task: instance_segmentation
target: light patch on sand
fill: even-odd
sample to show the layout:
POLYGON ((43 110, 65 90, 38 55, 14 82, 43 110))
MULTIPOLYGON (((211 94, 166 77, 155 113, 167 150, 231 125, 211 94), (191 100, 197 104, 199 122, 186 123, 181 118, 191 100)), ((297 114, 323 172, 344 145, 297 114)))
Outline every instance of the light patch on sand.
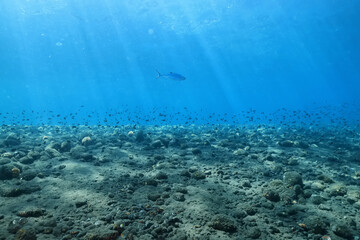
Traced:
POLYGON ((63 162, 59 165, 55 167, 59 167, 60 165, 64 165, 67 167, 62 170, 68 173, 73 173, 77 175, 80 177, 79 175, 86 176, 86 179, 90 181, 95 180, 99 181, 103 181, 105 177, 100 175, 99 167, 96 167, 92 165, 86 163, 82 163, 70 161, 67 161, 63 162))
POLYGON ((89 191, 85 189, 76 189, 78 190, 73 189, 68 191, 63 191, 62 196, 62 198, 72 200, 83 200, 81 201, 92 199, 96 199, 99 197, 104 197, 100 195, 102 194, 96 194, 92 191, 89 191), (100 196, 95 196, 95 195, 99 195, 100 196))

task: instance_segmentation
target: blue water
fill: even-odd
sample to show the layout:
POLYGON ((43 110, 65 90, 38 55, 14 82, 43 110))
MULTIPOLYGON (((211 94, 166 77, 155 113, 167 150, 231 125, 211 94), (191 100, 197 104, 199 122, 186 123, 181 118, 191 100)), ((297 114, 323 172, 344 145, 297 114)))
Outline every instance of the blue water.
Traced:
MULTIPOLYGON (((52 114, 68 115, 72 113, 83 114, 84 119, 91 113, 90 120, 95 116, 106 117, 105 112, 120 113, 131 112, 132 116, 156 112, 152 118, 159 120, 157 112, 188 114, 201 113, 207 117, 210 113, 236 115, 243 111, 274 112, 281 108, 315 112, 324 105, 342 109, 344 103, 357 113, 360 101, 360 1, 326 0, 311 1, 289 0, 203 0, 193 1, 143 0, 123 1, 109 0, 105 1, 27 0, 0 1, 0 113, 13 115, 22 114, 32 119, 36 113, 45 119, 52 114), (173 81, 169 79, 157 79, 156 69, 162 73, 176 72, 186 77, 186 81, 173 81)), ((15 118, 7 118, 10 123, 15 118)))

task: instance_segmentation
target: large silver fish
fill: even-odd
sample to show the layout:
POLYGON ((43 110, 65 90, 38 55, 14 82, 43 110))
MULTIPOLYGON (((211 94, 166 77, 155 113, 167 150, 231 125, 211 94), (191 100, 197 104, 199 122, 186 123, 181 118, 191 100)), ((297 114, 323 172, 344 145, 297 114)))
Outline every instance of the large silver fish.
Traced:
POLYGON ((162 78, 166 78, 176 81, 184 81, 186 78, 183 76, 179 74, 171 72, 167 74, 162 74, 158 71, 156 69, 156 71, 158 74, 157 78, 164 77, 162 78))

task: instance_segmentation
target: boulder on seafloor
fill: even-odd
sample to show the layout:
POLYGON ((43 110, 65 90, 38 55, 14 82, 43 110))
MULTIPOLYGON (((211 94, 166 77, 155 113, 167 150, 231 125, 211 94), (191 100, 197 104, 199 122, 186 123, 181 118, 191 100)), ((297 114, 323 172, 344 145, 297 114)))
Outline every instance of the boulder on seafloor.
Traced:
POLYGON ((15 237, 14 239, 19 240, 35 240, 37 239, 36 232, 34 229, 26 227, 27 228, 22 228, 16 232, 15 237))
POLYGON ((304 223, 307 229, 312 232, 316 234, 324 234, 326 233, 328 228, 330 225, 326 218, 322 217, 314 216, 310 216, 304 219, 304 223))
POLYGON ((296 147, 300 148, 305 149, 309 148, 309 144, 303 141, 295 141, 294 143, 294 147, 296 147))
POLYGON ((184 194, 177 192, 173 194, 173 199, 180 202, 184 202, 185 201, 185 197, 184 194))
POLYGON ((45 151, 47 155, 51 158, 60 157, 61 155, 57 149, 56 151, 56 149, 49 146, 45 148, 45 151))
POLYGON ((94 141, 88 136, 84 137, 81 141, 81 142, 84 146, 88 146, 94 143, 94 141))
POLYGON ((79 145, 76 145, 75 147, 70 150, 70 154, 73 158, 78 159, 82 158, 82 156, 85 152, 86 154, 87 149, 83 146, 79 145))
POLYGON ((331 228, 334 234, 343 238, 348 239, 353 239, 353 234, 351 230, 347 225, 343 224, 336 224, 331 227, 333 228, 331 228))
POLYGON ((343 196, 347 193, 347 189, 345 185, 336 183, 337 184, 332 184, 326 191, 329 195, 330 196, 332 197, 337 196, 343 196))
POLYGON ((8 165, 2 165, 4 166, 0 166, 0 180, 9 180, 13 178, 12 168, 13 168, 12 166, 8 165))
POLYGON ((39 152, 35 151, 29 151, 27 155, 28 158, 34 160, 38 160, 41 156, 41 154, 39 152))
POLYGON ((22 174, 21 173, 21 178, 26 181, 30 181, 36 177, 38 173, 37 171, 33 170, 29 170, 27 171, 22 174))
POLYGON ((19 159, 19 161, 20 163, 25 164, 31 164, 35 161, 34 160, 33 158, 30 158, 26 156, 19 159))
POLYGON ((160 140, 156 140, 151 143, 151 147, 156 149, 157 148, 161 148, 163 144, 162 143, 160 140))
POLYGON ((71 149, 71 143, 68 139, 67 141, 65 141, 61 143, 59 151, 62 152, 69 152, 71 149))
POLYGON ((39 191, 42 189, 38 186, 25 186, 16 188, 1 189, 1 196, 6 197, 17 197, 24 194, 30 194, 37 191, 39 191))
POLYGON ((5 165, 11 162, 11 160, 7 158, 0 158, 0 165, 5 165))
POLYGON ((292 186, 297 185, 303 186, 303 183, 302 178, 300 174, 294 171, 289 171, 291 172, 285 172, 283 179, 284 183, 288 185, 288 186, 292 186))
POLYGON ((205 173, 201 171, 197 171, 195 172, 191 175, 192 177, 193 178, 197 180, 205 179, 206 177, 205 173))
POLYGON ((265 191, 263 195, 265 198, 269 200, 269 201, 276 202, 280 201, 280 197, 278 193, 274 190, 272 189, 268 189, 270 190, 265 191))
POLYGON ((235 232, 237 229, 236 225, 236 221, 230 217, 223 214, 218 214, 213 217, 209 225, 213 228, 217 230, 220 230, 226 232, 235 232))
POLYGON ((250 228, 247 232, 247 236, 252 239, 256 239, 260 238, 261 234, 261 230, 259 228, 255 227, 256 228, 250 228))
POLYGON ((282 147, 293 147, 294 146, 294 142, 290 140, 283 140, 285 141, 280 141, 278 144, 282 147))
POLYGON ((87 205, 87 201, 86 200, 84 201, 79 201, 75 202, 76 209, 77 208, 79 208, 85 205, 87 205))
POLYGON ((194 148, 193 150, 192 148, 192 153, 195 155, 201 155, 202 153, 202 151, 198 148, 194 148))
POLYGON ((25 218, 32 217, 36 217, 34 218, 39 217, 45 215, 45 212, 47 212, 43 209, 33 209, 29 210, 19 211, 17 214, 17 216, 22 217, 27 217, 25 218))
POLYGON ((13 146, 20 145, 21 141, 20 142, 20 137, 19 137, 14 133, 10 133, 6 138, 3 143, 4 143, 4 145, 8 147, 13 146))
POLYGON ((146 136, 144 132, 145 131, 139 130, 136 134, 135 140, 138 142, 143 142, 145 140, 145 136, 146 136))

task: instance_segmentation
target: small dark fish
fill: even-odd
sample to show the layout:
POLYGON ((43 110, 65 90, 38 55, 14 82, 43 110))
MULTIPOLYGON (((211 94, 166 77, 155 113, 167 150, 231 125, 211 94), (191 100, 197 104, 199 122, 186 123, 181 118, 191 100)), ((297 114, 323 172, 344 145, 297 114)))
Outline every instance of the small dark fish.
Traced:
POLYGON ((156 71, 158 74, 157 78, 163 77, 166 78, 176 81, 184 81, 186 78, 183 76, 179 74, 171 72, 167 74, 162 74, 158 71, 156 69, 156 71))

